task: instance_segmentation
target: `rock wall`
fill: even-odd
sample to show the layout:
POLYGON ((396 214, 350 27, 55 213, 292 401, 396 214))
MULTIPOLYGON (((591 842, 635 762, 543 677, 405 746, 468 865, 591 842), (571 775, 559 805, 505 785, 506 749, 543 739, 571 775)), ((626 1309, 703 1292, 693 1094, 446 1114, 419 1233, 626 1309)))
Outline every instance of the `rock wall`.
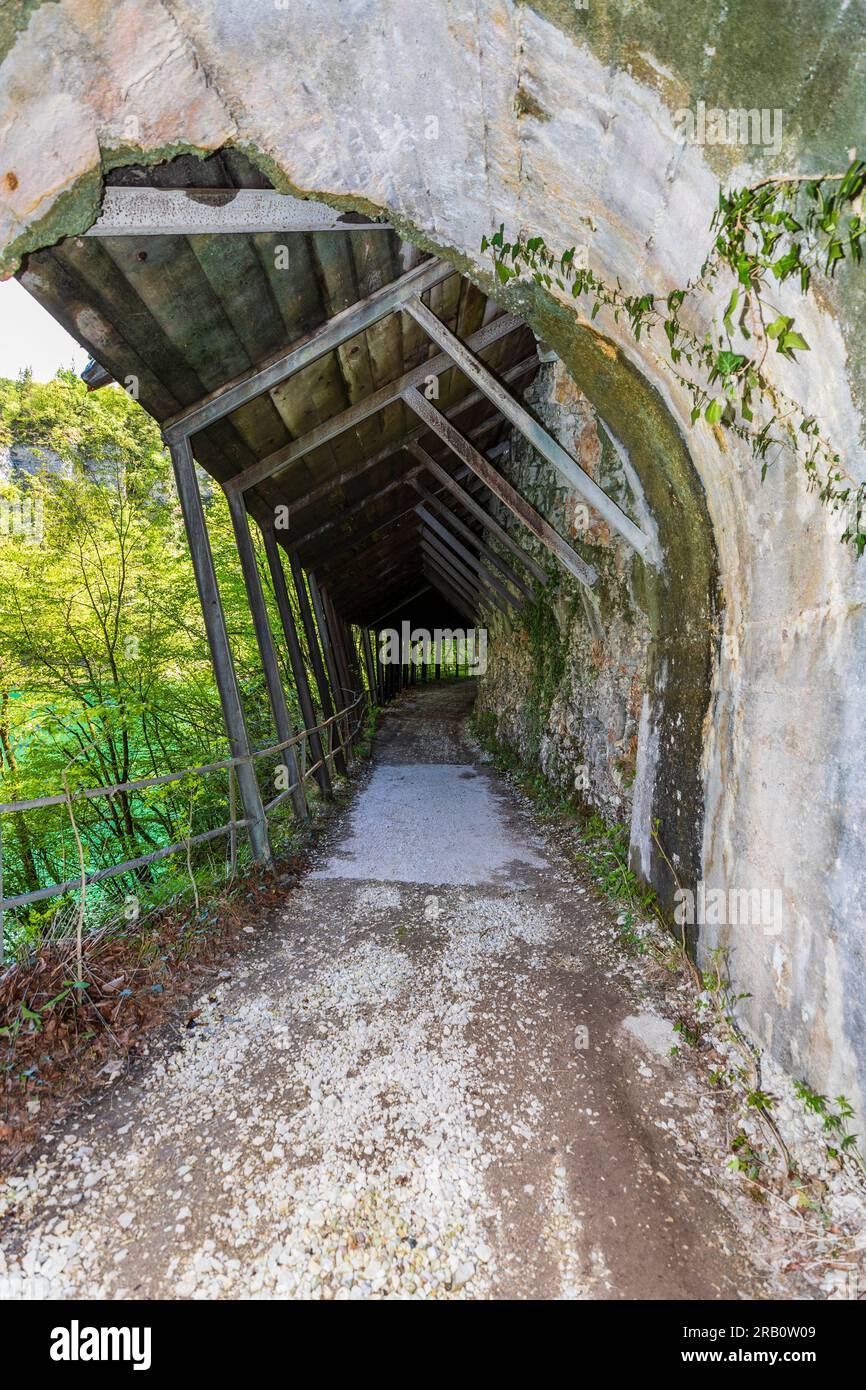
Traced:
MULTIPOLYGON (((0 33, 0 268, 13 269, 29 249, 83 230, 97 214, 105 169, 238 144, 285 190, 302 190, 341 206, 383 210, 410 240, 441 252, 490 292, 493 287, 480 239, 500 225, 541 236, 556 250, 585 243, 592 269, 631 292, 663 294, 688 281, 702 263, 719 182, 738 186, 772 171, 839 169, 862 137, 864 0, 671 1, 662 6, 595 0, 583 11, 568 0, 432 0, 421 9, 402 0, 298 0, 250 7, 231 0, 31 0, 0 33), (703 99, 719 108, 768 108, 782 112, 781 138, 770 147, 700 146, 686 140, 676 114, 703 99)), ((863 863, 866 767, 862 689, 866 658, 866 566, 839 544, 841 525, 820 506, 801 471, 780 459, 763 483, 749 451, 703 424, 691 428, 689 395, 660 367, 651 346, 603 314, 589 324, 575 305, 520 282, 499 296, 549 342, 624 451, 659 529, 663 571, 636 573, 611 600, 612 661, 637 638, 641 612, 649 624, 633 790, 635 859, 663 892, 672 889, 642 828, 657 815, 684 883, 780 890, 785 908, 777 932, 708 921, 699 933, 699 951, 727 943, 753 1032, 784 1065, 827 1093, 866 1099, 866 925, 863 863)), ((779 290, 779 311, 794 314, 812 350, 795 363, 772 358, 772 378, 819 416, 855 478, 863 476, 863 274, 847 267, 803 301, 793 285, 779 290)), ((593 671, 590 623, 562 614, 569 636, 571 694, 556 716, 592 764, 595 794, 625 800, 590 714, 623 709, 624 680, 609 667, 607 694, 583 696, 593 671)), ((615 736, 627 753, 636 713, 627 706, 615 736)), ((715 306, 706 304, 689 326, 703 332, 715 306)))
MULTIPOLYGON (((651 615, 632 554, 625 546, 612 544, 609 530, 514 431, 509 454, 496 462, 516 488, 600 572, 597 584, 591 590, 551 562, 549 553, 517 524, 503 506, 496 506, 497 519, 549 572, 549 582, 529 612, 528 627, 494 610, 491 615, 487 673, 480 683, 477 710, 486 727, 530 764, 537 764, 559 789, 612 820, 630 822, 641 712, 649 681, 651 615)), ((648 510, 625 455, 559 361, 544 366, 525 396, 533 413, 634 520, 645 523, 648 510)))

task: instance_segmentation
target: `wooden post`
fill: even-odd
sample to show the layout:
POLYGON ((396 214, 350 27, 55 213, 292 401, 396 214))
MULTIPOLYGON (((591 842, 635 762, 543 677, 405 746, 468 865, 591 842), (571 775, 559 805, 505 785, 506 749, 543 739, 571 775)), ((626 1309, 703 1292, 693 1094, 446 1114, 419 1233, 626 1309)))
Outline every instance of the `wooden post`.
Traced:
MULTIPOLYGON (((309 590, 317 625, 321 638, 333 698, 335 713, 339 714, 345 707, 347 700, 343 693, 342 681, 337 662, 335 645, 322 595, 313 572, 309 570, 308 575, 309 590)), ((350 751, 346 740, 343 752, 344 769, 348 769, 350 758, 350 751)), ((343 719, 344 739, 348 721, 343 719)))
POLYGON ((188 438, 182 437, 170 445, 177 491, 181 506, 197 588, 204 618, 214 672, 231 756, 243 760, 237 764, 237 775, 252 853, 257 861, 269 866, 272 861, 266 818, 254 767, 250 759, 251 749, 227 632, 192 454, 188 438))
MULTIPOLYGON (((240 494, 229 494, 227 498, 247 596, 278 740, 283 742, 293 737, 295 733, 290 721, 277 658, 245 505, 240 494)), ((290 797, 295 815, 303 822, 309 819, 305 790, 301 776, 294 745, 282 751, 281 761, 293 787, 290 797)))
POLYGON ((413 388, 404 394, 405 402, 481 480, 557 558, 566 569, 585 584, 591 586, 597 580, 597 573, 593 567, 582 560, 573 549, 499 473, 487 459, 476 450, 424 396, 413 388))
MULTIPOLYGON (((290 555, 290 567, 298 601, 299 609, 307 643, 309 657, 316 681, 324 720, 330 720, 336 711, 322 655, 324 647, 324 637, 320 649, 318 632, 307 589, 307 582, 298 556, 290 555)), ((338 773, 345 775, 347 768, 345 759, 341 751, 337 748, 333 762, 338 773)))
MULTIPOLYGON (((319 722, 311 696, 306 668, 292 610, 278 543, 273 525, 267 525, 263 531, 266 553, 277 605, 287 646, 301 713, 306 728, 311 729, 319 722)), ((332 795, 330 777, 319 732, 309 734, 309 744, 313 763, 321 763, 314 774, 321 793, 328 800, 332 795)))
POLYGON ((644 560, 655 563, 653 542, 575 461, 562 446, 505 388, 488 369, 417 296, 404 303, 402 308, 426 330, 434 341, 450 355, 468 379, 483 392, 493 404, 529 441, 536 450, 553 466, 568 485, 576 490, 607 523, 609 527, 623 537, 644 560))
POLYGON ((361 636, 369 689, 369 702, 371 706, 378 702, 377 676, 373 654, 370 641, 370 633, 366 627, 362 627, 361 636))

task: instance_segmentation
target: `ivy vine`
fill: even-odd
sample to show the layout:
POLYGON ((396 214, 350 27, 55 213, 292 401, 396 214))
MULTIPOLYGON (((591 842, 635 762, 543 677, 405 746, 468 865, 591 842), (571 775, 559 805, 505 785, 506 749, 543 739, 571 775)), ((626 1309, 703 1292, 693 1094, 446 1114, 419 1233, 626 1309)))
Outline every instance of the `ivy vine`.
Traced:
POLYGON ((857 483, 846 473, 839 455, 822 432, 818 420, 767 378, 764 368, 771 351, 792 360, 810 348, 793 319, 773 304, 773 287, 797 277, 802 294, 808 292, 815 270, 832 277, 840 262, 861 263, 866 242, 866 217, 863 212, 866 163, 855 159, 844 173, 779 176, 727 192, 721 189, 711 226, 713 242, 696 278, 666 295, 627 295, 619 281, 609 285, 579 260, 575 246, 556 256, 539 235, 506 242, 504 224, 490 237, 482 238, 481 251, 492 255, 496 277, 502 285, 526 273, 540 286, 590 298, 592 321, 603 306, 610 309, 616 322, 625 322, 637 341, 645 334, 654 356, 690 394, 692 425, 702 418, 745 441, 761 464, 761 477, 789 449, 803 464, 810 486, 833 512, 842 512, 846 525, 841 537, 860 557, 866 548, 866 483, 857 483), (701 339, 683 323, 683 306, 731 273, 736 281, 721 317, 701 339))

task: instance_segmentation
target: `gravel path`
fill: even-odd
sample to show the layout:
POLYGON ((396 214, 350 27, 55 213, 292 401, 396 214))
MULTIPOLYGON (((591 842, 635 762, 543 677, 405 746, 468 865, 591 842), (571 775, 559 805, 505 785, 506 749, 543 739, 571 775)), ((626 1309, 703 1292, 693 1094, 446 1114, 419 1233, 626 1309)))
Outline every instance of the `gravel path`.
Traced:
POLYGON ((773 1296, 774 1288, 724 1172, 724 1125, 699 1078, 669 1054, 676 1037, 665 1017, 665 982, 620 954, 611 910, 581 880, 553 836, 542 836, 519 797, 480 758, 464 730, 473 690, 467 683, 424 686, 386 713, 366 781, 301 886, 287 894, 285 909, 200 1002, 196 1022, 136 1076, 120 1082, 92 1113, 50 1136, 40 1158, 5 1184, 5 1286, 31 1296, 157 1297, 694 1298, 773 1296))

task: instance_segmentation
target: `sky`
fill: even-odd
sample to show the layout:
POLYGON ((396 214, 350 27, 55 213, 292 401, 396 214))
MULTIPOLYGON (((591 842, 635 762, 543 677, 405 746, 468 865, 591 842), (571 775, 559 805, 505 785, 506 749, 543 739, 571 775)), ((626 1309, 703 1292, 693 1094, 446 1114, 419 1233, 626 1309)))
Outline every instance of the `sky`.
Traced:
POLYGON ((80 373, 88 359, 88 354, 26 291, 15 279, 0 282, 0 377, 16 378, 22 369, 29 366, 36 381, 49 381, 59 368, 72 366, 80 373))

